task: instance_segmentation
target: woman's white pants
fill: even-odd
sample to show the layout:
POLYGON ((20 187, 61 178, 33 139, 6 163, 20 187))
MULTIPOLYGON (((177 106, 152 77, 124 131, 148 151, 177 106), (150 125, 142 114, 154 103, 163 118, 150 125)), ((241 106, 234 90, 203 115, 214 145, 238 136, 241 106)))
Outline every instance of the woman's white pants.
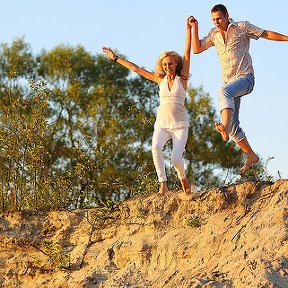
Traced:
POLYGON ((184 152, 188 137, 188 128, 172 129, 165 129, 155 126, 152 141, 152 152, 153 160, 159 182, 167 181, 167 178, 165 168, 165 164, 163 156, 163 148, 166 143, 172 138, 172 144, 173 148, 172 149, 171 160, 170 158, 171 163, 174 167, 180 180, 185 179, 186 175, 184 169, 184 162, 182 158, 183 152, 184 152))

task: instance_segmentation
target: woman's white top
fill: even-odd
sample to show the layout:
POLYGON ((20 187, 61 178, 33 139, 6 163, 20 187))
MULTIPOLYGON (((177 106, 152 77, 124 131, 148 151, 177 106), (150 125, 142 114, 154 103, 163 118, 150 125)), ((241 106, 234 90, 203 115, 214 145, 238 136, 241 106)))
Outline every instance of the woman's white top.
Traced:
POLYGON ((185 107, 185 100, 186 92, 180 81, 180 76, 176 76, 172 85, 171 90, 169 89, 167 75, 166 75, 159 84, 160 91, 159 89, 160 104, 158 108, 155 126, 162 128, 175 129, 189 127, 189 119, 188 114, 185 107))

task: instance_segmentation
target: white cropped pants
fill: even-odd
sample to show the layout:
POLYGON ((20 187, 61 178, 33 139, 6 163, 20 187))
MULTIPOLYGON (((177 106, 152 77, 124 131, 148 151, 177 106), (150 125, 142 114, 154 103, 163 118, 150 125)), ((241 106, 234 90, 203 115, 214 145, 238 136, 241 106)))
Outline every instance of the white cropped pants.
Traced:
POLYGON ((171 159, 170 158, 171 163, 174 167, 177 173, 178 178, 181 180, 187 178, 184 169, 184 162, 182 158, 183 152, 184 152, 188 137, 188 128, 172 129, 165 129, 155 126, 152 141, 152 152, 153 160, 159 182, 167 181, 167 178, 165 168, 165 164, 163 156, 163 148, 166 143, 172 138, 172 146, 173 146, 172 150, 171 159))

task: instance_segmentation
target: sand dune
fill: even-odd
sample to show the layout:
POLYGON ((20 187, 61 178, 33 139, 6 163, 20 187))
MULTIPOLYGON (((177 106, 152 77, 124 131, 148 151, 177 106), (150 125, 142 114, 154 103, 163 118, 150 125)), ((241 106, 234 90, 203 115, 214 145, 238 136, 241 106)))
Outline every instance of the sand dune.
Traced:
POLYGON ((195 201, 180 191, 169 192, 166 196, 158 198, 155 193, 148 197, 137 197, 124 202, 115 207, 112 212, 108 209, 98 209, 25 213, 15 212, 1 215, 0 224, 0 287, 62 287, 116 287, 232 287, 288 287, 288 180, 280 180, 274 183, 248 182, 223 188, 217 188, 201 192, 195 201))

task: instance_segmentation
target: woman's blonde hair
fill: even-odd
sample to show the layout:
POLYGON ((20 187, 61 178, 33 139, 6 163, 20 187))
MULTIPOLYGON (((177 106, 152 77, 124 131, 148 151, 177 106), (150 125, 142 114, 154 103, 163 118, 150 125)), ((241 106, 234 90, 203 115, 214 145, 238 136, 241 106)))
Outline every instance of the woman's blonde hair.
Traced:
POLYGON ((177 52, 173 51, 163 51, 159 56, 156 63, 155 72, 156 74, 164 76, 165 74, 165 73, 162 66, 162 61, 165 57, 170 56, 171 56, 175 57, 178 62, 177 63, 176 71, 176 75, 181 76, 181 73, 180 73, 183 66, 183 60, 182 58, 177 52))

